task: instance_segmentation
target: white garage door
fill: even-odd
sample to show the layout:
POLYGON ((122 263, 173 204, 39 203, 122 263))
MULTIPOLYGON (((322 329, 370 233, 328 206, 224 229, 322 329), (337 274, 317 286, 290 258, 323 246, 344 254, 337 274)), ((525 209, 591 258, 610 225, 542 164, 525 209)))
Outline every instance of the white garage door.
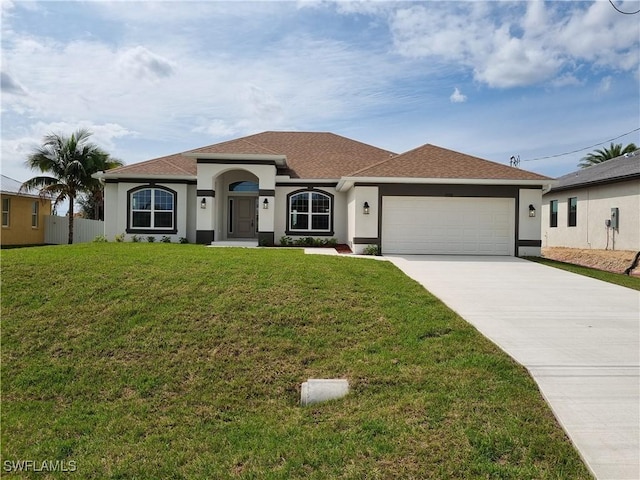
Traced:
POLYGON ((382 224, 382 253, 413 254, 514 255, 515 200, 506 198, 463 198, 441 197, 402 197, 384 196, 383 201, 382 224))

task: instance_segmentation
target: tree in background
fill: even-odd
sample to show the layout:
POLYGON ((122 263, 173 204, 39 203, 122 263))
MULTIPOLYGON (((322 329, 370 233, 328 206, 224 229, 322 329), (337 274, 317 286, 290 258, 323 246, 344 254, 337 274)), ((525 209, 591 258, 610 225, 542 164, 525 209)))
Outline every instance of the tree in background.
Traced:
POLYGON ((593 152, 588 154, 579 162, 578 167, 584 168, 604 162, 613 158, 615 158, 625 154, 633 152, 638 149, 636 145, 632 143, 623 148, 621 144, 614 144, 612 142, 609 148, 597 149, 593 152))
MULTIPOLYGON (((84 218, 88 218, 96 220, 104 220, 104 185, 97 179, 91 177, 84 193, 78 200, 84 218)), ((103 162, 103 158, 95 159, 99 162, 91 166, 91 170, 95 173, 101 171, 106 171, 124 165, 122 160, 111 157, 107 157, 103 162)))
POLYGON ((89 137, 93 134, 85 129, 79 129, 68 137, 60 134, 50 134, 45 136, 42 145, 36 148, 26 161, 27 166, 31 169, 50 174, 33 177, 22 184, 21 190, 38 189, 40 194, 54 199, 54 208, 61 202, 68 200, 69 204, 68 216, 69 220, 68 244, 73 244, 74 210, 74 203, 81 193, 90 192, 98 181, 91 176, 100 170, 104 170, 106 165, 113 161, 107 153, 94 144, 89 142, 89 137))

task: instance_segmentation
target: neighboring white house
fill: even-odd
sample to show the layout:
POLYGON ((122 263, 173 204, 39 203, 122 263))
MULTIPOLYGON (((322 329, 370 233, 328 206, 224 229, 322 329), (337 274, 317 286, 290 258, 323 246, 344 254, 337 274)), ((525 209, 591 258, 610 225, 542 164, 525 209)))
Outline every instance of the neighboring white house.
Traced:
POLYGON ((573 172, 558 179, 556 185, 543 196, 544 204, 542 220, 543 230, 543 246, 594 249, 607 249, 640 251, 640 149, 632 153, 590 167, 573 172))
POLYGON ((539 255, 541 244, 540 214, 543 189, 553 181, 544 176, 431 145, 424 145, 401 155, 330 133, 286 132, 264 132, 258 134, 118 168, 98 175, 105 183, 105 234, 108 239, 118 235, 168 236, 176 242, 180 236, 197 243, 253 239, 261 245, 278 244, 281 237, 334 238, 359 253, 368 245, 377 245, 383 253, 520 255, 539 255))

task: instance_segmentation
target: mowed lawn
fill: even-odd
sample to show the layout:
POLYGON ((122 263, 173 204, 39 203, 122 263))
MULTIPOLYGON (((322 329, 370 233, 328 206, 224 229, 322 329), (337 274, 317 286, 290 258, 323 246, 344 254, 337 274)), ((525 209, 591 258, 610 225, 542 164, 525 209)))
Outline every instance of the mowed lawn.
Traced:
POLYGON ((425 478, 568 479, 590 478, 588 471, 550 411, 527 372, 424 289, 387 262, 365 259, 303 255, 302 250, 216 248, 171 244, 97 243, 2 251, 2 463, 22 460, 75 462, 76 473, 20 473, 21 477, 134 478, 142 479, 293 478, 425 478), (308 407, 299 407, 299 384, 309 378, 348 378, 353 390, 346 398, 308 407))

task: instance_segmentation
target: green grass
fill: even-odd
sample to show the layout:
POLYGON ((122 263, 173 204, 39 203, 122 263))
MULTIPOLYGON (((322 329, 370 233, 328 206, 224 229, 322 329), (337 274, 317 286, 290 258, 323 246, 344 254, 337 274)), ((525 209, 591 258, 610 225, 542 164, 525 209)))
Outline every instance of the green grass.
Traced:
MULTIPOLYGON (((2 462, 25 459, 76 462, 78 478, 199 478, 312 478, 376 479, 415 478, 575 479, 591 477, 525 370, 429 293, 390 264, 373 260, 304 255, 300 250, 206 248, 192 245, 99 243, 2 251, 2 462), (315 378, 348 377, 353 391, 343 399, 303 408, 298 405, 300 382, 315 378)), ((43 473, 29 473, 25 478, 48 478, 43 473)))
POLYGON ((591 277, 596 279, 626 287, 636 290, 640 290, 640 278, 621 274, 604 271, 588 267, 567 263, 557 261, 540 257, 527 257, 527 259, 538 263, 568 271, 585 276, 591 277))

